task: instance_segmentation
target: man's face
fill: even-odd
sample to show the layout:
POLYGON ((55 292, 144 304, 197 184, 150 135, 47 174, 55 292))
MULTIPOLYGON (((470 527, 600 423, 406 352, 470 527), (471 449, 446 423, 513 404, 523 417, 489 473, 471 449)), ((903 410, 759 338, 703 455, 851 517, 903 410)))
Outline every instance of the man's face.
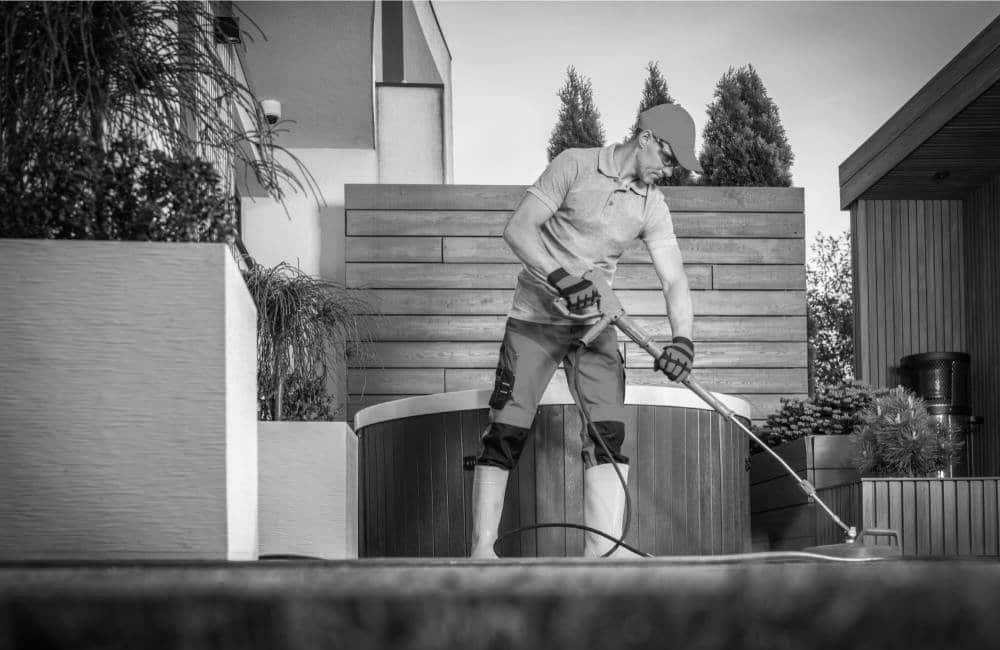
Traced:
POLYGON ((661 178, 669 177, 677 166, 677 162, 673 152, 668 143, 650 134, 649 145, 640 151, 639 159, 640 167, 640 175, 643 182, 648 185, 653 185, 661 178))

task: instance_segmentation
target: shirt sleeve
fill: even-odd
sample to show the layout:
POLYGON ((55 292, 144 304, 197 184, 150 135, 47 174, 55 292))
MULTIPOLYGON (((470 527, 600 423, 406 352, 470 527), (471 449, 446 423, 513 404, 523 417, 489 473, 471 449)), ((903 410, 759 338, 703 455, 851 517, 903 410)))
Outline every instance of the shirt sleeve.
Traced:
POLYGON ((650 204, 648 208, 643 231, 641 237, 645 244, 647 250, 651 250, 673 246, 678 246, 669 209, 660 190, 650 187, 650 204))
POLYGON ((563 204, 570 188, 577 176, 578 168, 576 157, 572 155, 571 150, 565 150, 553 159, 534 184, 528 188, 527 192, 532 194, 544 203, 552 212, 556 212, 563 204))

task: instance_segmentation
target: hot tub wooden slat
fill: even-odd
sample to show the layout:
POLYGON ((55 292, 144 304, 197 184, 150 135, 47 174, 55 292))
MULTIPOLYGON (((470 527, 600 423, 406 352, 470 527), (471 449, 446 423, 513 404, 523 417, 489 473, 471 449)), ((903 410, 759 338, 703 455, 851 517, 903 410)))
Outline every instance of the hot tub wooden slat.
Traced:
MULTIPOLYGON (((537 522, 537 505, 535 485, 536 470, 534 441, 530 441, 525 447, 516 469, 518 488, 519 522, 537 522)), ((519 535, 521 545, 522 557, 536 557, 538 553, 538 531, 527 531, 519 535)))
MULTIPOLYGON (((744 465, 748 445, 745 435, 714 412, 690 408, 634 405, 627 406, 625 453, 633 460, 628 489, 633 499, 632 528, 626 541, 656 555, 731 553, 749 550, 748 480, 744 465)), ((487 408, 402 418, 370 425, 361 430, 362 487, 363 556, 466 556, 471 538, 471 508, 472 472, 463 470, 463 458, 478 454, 481 434, 489 422, 487 408)), ((552 404, 540 406, 530 441, 508 484, 501 530, 510 530, 536 522, 583 522, 583 467, 580 458, 582 424, 575 405, 552 404)), ((500 551, 505 556, 577 556, 583 553, 583 532, 569 529, 544 529, 505 539, 500 551)))
MULTIPOLYGON (((582 453, 583 443, 581 436, 584 429, 583 420, 578 408, 572 404, 563 407, 564 414, 563 453, 563 471, 566 487, 564 491, 565 517, 562 521, 582 523, 584 518, 582 453)), ((583 556, 585 541, 583 532, 575 529, 565 529, 566 555, 572 557, 583 556)))
POLYGON ((462 469, 462 418, 460 413, 448 413, 444 415, 446 436, 444 446, 447 463, 446 468, 449 521, 448 529, 449 541, 449 549, 447 555, 453 557, 460 557, 466 553, 465 512, 464 488, 465 476, 462 469))

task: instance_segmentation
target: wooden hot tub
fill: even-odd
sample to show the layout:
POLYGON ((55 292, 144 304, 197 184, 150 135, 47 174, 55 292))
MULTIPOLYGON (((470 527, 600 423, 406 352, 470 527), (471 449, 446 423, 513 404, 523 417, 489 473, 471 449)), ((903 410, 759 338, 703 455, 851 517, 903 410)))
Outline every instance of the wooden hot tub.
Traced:
MULTIPOLYGON (((471 499, 472 461, 479 452, 480 437, 488 422, 489 390, 472 390, 407 398, 368 407, 356 413, 355 428, 359 437, 359 556, 467 557, 471 536, 471 499)), ((628 416, 623 453, 631 459, 629 490, 632 501, 632 522, 626 542, 655 555, 681 555, 736 553, 750 551, 749 483, 747 469, 748 439, 745 433, 711 409, 686 388, 629 385, 625 393, 628 416)), ((533 523, 550 522, 583 523, 583 468, 581 458, 581 417, 567 390, 551 385, 540 404, 529 442, 509 480, 500 532, 533 523)), ((583 532, 570 529, 540 529, 506 539, 500 548, 504 557, 581 556, 583 551, 583 532)), ((748 425, 751 407, 742 399, 715 394, 748 425)))

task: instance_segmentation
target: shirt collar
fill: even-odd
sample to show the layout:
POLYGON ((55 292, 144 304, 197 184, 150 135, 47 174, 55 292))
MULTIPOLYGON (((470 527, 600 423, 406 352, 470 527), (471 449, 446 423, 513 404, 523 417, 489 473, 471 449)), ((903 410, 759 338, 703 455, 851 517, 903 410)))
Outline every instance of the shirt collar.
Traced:
MULTIPOLYGON (((614 152, 616 147, 621 145, 613 143, 600 150, 598 161, 598 171, 603 174, 615 180, 620 180, 619 171, 614 159, 614 152)), ((628 188, 637 194, 644 197, 648 195, 648 186, 634 178, 629 184, 628 188)))

